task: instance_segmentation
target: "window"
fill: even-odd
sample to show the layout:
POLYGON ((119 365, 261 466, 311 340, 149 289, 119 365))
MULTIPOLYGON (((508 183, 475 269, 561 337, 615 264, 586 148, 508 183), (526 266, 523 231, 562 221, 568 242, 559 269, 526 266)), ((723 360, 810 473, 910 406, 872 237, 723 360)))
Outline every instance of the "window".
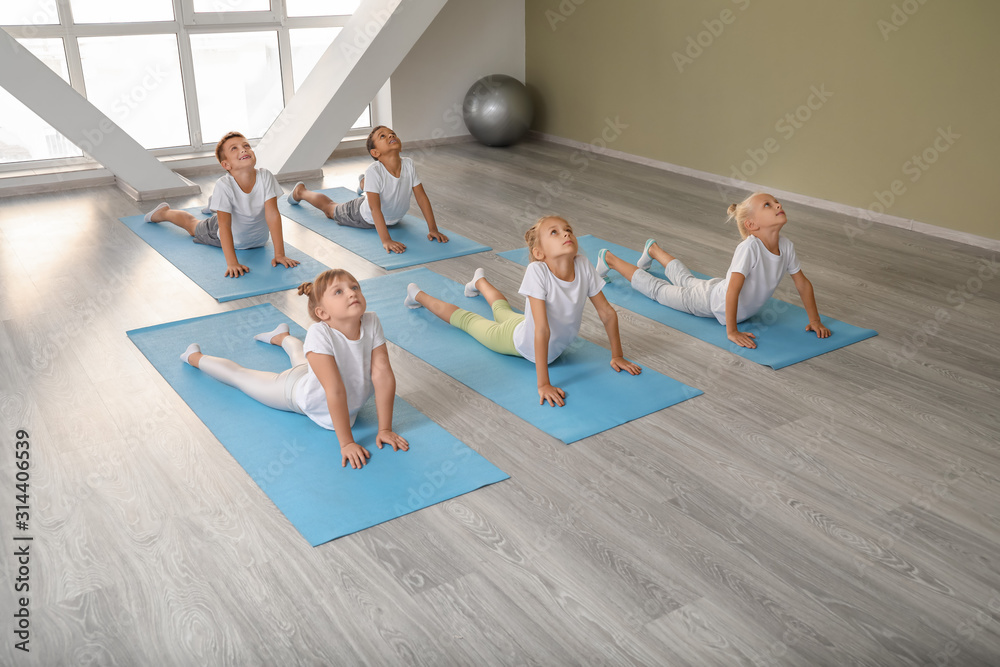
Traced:
POLYGON ((171 0, 144 0, 140 2, 135 0, 69 0, 74 23, 83 24, 128 23, 166 21, 173 21, 174 15, 171 0))
POLYGON ((143 146, 150 149, 188 145, 190 141, 184 102, 176 37, 170 34, 106 37, 87 37, 78 39, 87 98, 99 109, 143 146), (129 53, 129 58, 122 58, 122 53, 129 53))
MULTIPOLYGON (((4 89, 0 88, 0 163, 44 160, 83 156, 82 151, 4 89)), ((44 38, 40 39, 20 39, 20 43, 65 80, 70 81, 62 39, 44 38)))
POLYGON ((277 33, 266 32, 192 34, 191 44, 201 121, 202 136, 205 143, 214 143, 229 130, 236 130, 248 137, 261 137, 283 107, 278 51, 277 33))
MULTIPOLYGON (((225 132, 237 129, 252 139, 262 137, 358 6, 361 0, 18 0, 0 2, 0 24, 144 147, 160 154, 210 150, 225 132)), ((21 103, 0 88, 0 164, 80 157, 81 151, 21 103)), ((369 105, 352 128, 361 133, 372 124, 373 112, 369 105)))

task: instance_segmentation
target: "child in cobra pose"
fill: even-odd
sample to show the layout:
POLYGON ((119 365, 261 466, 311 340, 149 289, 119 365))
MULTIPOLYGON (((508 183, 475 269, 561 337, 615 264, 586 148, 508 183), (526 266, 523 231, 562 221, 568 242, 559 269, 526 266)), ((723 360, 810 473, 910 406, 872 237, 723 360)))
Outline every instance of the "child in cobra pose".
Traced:
POLYGON ((401 143, 395 133, 388 127, 378 125, 369 135, 366 145, 375 163, 367 169, 361 179, 358 198, 339 205, 323 194, 306 189, 303 183, 296 183, 286 201, 297 206, 304 200, 324 212, 326 216, 341 225, 365 229, 376 229, 387 253, 403 253, 406 249, 406 245, 391 239, 388 228, 399 222, 409 209, 411 190, 427 223, 429 241, 448 242, 448 238, 438 230, 431 205, 409 157, 400 157, 401 143))
POLYGON ((737 325, 756 314, 770 298, 785 273, 791 275, 809 318, 805 331, 814 331, 819 338, 829 337, 832 333, 821 323, 812 285, 801 270, 791 241, 778 234, 788 219, 780 203, 770 194, 756 192, 739 204, 733 204, 728 208, 729 217, 735 220, 743 240, 737 247, 725 279, 717 278, 706 280, 695 278, 682 262, 660 248, 653 239, 649 239, 636 265, 630 264, 603 248, 598 255, 597 274, 606 280, 609 269, 614 269, 627 279, 636 291, 669 307, 701 317, 713 317, 726 326, 728 339, 741 347, 756 348, 754 333, 739 331, 737 325), (648 274, 653 258, 663 264, 668 282, 648 274))
POLYGON ((594 305, 605 327, 612 350, 611 366, 617 371, 625 370, 634 376, 641 372, 640 367, 624 358, 619 334, 617 314, 602 292, 603 286, 589 260, 578 253, 577 240, 569 223, 561 217, 549 216, 539 220, 524 234, 532 261, 527 268, 519 292, 525 296, 528 304, 524 314, 514 312, 503 295, 485 278, 483 269, 477 269, 472 281, 465 286, 465 296, 474 297, 482 293, 491 305, 494 317, 492 321, 426 294, 414 282, 408 286, 405 304, 411 308, 425 307, 442 320, 468 333, 487 348, 502 354, 522 357, 536 364, 539 404, 564 406, 566 393, 550 383, 548 367, 575 339, 580 328, 584 306, 588 297, 594 305))
POLYGON ((288 324, 281 324, 275 330, 255 336, 255 340, 283 347, 293 367, 280 373, 247 369, 227 359, 205 355, 197 344, 191 344, 181 356, 182 360, 220 381, 241 390, 252 398, 272 408, 304 414, 321 426, 336 433, 340 446, 343 467, 349 461, 354 469, 362 467, 371 454, 354 440, 351 429, 358 412, 374 392, 378 419, 378 432, 374 443, 381 449, 384 444, 390 444, 394 451, 408 450, 408 442, 393 431, 392 422, 395 383, 380 322, 375 313, 365 312, 366 302, 357 280, 345 270, 334 269, 323 272, 312 282, 300 285, 298 293, 308 295, 309 314, 316 323, 309 327, 304 343, 290 334, 288 324))
POLYGON ((298 265, 298 261, 285 256, 281 218, 277 206, 277 197, 283 193, 274 176, 265 169, 256 169, 256 156, 247 139, 239 132, 228 132, 217 144, 215 153, 220 164, 228 173, 217 180, 208 208, 202 210, 211 217, 200 220, 184 210, 170 208, 167 203, 161 203, 145 216, 146 223, 168 221, 186 230, 195 242, 222 248, 227 265, 225 277, 240 277, 250 269, 239 261, 235 250, 260 247, 266 244, 270 232, 275 254, 270 265, 291 268, 298 265))

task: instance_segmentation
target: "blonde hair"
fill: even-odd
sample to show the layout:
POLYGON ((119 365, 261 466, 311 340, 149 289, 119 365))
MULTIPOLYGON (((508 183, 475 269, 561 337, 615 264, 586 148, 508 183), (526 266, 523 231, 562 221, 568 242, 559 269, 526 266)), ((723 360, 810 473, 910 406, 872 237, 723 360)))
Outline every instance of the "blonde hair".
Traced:
POLYGON ((543 222, 550 219, 559 220, 566 224, 572 230, 572 225, 566 219, 556 215, 545 215, 540 218, 525 232, 524 237, 529 253, 529 260, 535 261, 533 251, 539 246, 538 239, 538 229, 543 222))
POLYGON ((235 131, 229 131, 218 142, 215 149, 215 155, 220 165, 223 160, 222 152, 224 143, 232 138, 237 137, 246 139, 242 133, 235 131))
POLYGON ((312 282, 305 282, 299 285, 298 290, 298 295, 308 295, 308 314, 314 321, 319 322, 321 321, 316 314, 316 309, 319 305, 319 300, 326 291, 331 283, 338 279, 345 278, 354 282, 358 282, 352 274, 343 269, 329 269, 319 274, 312 282))
POLYGON ((745 225, 746 220, 750 217, 751 209, 751 199, 758 195, 767 194, 762 192, 755 192, 737 204, 731 204, 727 210, 728 216, 727 220, 734 220, 742 239, 746 239, 750 234, 745 225))

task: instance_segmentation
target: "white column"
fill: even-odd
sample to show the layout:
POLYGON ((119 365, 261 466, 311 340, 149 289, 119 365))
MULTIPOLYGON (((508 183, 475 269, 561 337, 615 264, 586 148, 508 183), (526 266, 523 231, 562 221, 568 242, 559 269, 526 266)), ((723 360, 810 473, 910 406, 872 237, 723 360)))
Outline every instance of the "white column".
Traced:
MULTIPOLYGON (((261 140, 256 149, 259 161, 276 174, 286 178, 311 174, 319 170, 359 116, 434 19, 447 0, 362 0, 361 4, 261 140)), ((428 77, 448 74, 427 72, 428 77)))

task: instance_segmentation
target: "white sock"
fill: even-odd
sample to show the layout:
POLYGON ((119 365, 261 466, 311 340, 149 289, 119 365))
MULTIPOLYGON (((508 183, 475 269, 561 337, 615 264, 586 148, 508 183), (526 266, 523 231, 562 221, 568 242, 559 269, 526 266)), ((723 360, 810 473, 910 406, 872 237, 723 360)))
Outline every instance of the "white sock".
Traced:
POLYGON ((637 268, 645 271, 650 269, 653 261, 649 253, 649 249, 655 240, 651 239, 648 239, 645 245, 642 253, 636 264, 637 268))
POLYGON ((609 272, 609 268, 606 262, 605 255, 608 249, 601 249, 598 254, 598 260, 595 267, 598 277, 608 282, 607 276, 609 272))
POLYGON ((416 283, 410 283, 407 287, 407 294, 403 304, 409 308, 414 309, 422 307, 416 300, 417 294, 421 291, 416 283))
POLYGON ((300 205, 300 200, 294 198, 293 194, 296 188, 300 185, 304 186, 304 182, 299 182, 295 184, 289 193, 287 197, 287 202, 292 205, 300 205))
POLYGON ((481 292, 475 287, 478 280, 485 277, 485 272, 483 268, 477 268, 471 281, 465 285, 464 293, 466 297, 477 297, 481 292))
POLYGON ((275 337, 276 335, 284 333, 289 333, 289 327, 287 323, 281 323, 272 331, 258 334, 254 336, 255 340, 269 344, 271 343, 271 339, 275 337))
POLYGON ((190 364, 189 359, 190 355, 194 353, 200 353, 201 351, 200 346, 196 343, 191 343, 187 348, 180 356, 180 359, 184 362, 190 364))
POLYGON ((144 216, 144 222, 153 222, 151 218, 158 211, 162 209, 169 208, 169 206, 166 202, 162 202, 144 216))

